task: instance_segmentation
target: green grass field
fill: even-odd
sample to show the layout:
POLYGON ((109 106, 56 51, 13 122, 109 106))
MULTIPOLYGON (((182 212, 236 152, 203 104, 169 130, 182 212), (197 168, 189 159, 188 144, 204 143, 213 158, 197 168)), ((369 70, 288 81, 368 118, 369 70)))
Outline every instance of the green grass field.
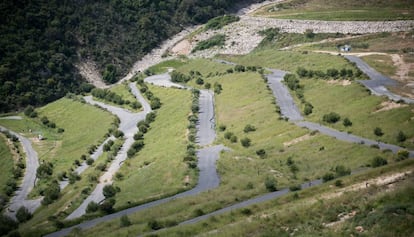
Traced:
POLYGON ((0 134, 0 195, 5 195, 4 190, 6 186, 7 182, 13 175, 12 173, 14 165, 13 156, 10 149, 7 144, 7 138, 2 134, 0 134))
POLYGON ((305 87, 304 94, 307 101, 314 105, 313 113, 307 117, 308 120, 316 122, 322 122, 323 115, 333 111, 340 114, 342 118, 348 117, 352 121, 353 125, 347 128, 340 121, 332 125, 328 125, 338 130, 350 132, 356 135, 376 140, 378 139, 388 143, 406 146, 412 149, 414 145, 413 141, 414 135, 413 105, 384 111, 376 112, 382 108, 381 103, 388 100, 375 96, 371 96, 362 85, 354 82, 348 86, 344 86, 336 84, 330 84, 325 81, 319 80, 302 80, 301 82, 305 87), (403 143, 397 143, 396 137, 399 131, 403 131, 407 136, 407 140, 403 143), (375 127, 380 127, 385 134, 380 138, 374 135, 373 131, 375 127))
POLYGON ((299 66, 309 69, 326 71, 329 68, 335 68, 339 69, 344 68, 350 69, 354 67, 342 57, 327 54, 308 52, 302 52, 280 51, 276 50, 270 46, 265 48, 256 50, 248 55, 242 56, 221 56, 219 57, 230 61, 248 66, 258 66, 284 70, 288 71, 295 72, 299 66))
POLYGON ((181 66, 186 64, 188 61, 188 59, 184 58, 179 58, 181 59, 176 59, 164 61, 158 64, 153 66, 148 69, 152 74, 161 74, 166 72, 171 68, 177 68, 181 66))
POLYGON ((183 160, 188 142, 186 137, 188 121, 187 118, 191 110, 191 96, 189 91, 173 89, 168 89, 150 86, 150 90, 161 100, 162 106, 157 112, 156 120, 151 124, 151 128, 144 137, 145 147, 134 157, 126 161, 121 168, 119 172, 123 174, 124 179, 120 181, 116 181, 115 185, 121 188, 121 192, 116 195, 116 207, 131 206, 127 203, 139 203, 175 193, 186 188, 184 185, 184 179, 187 174, 191 177, 191 186, 197 182, 196 177, 194 172, 188 169, 186 164, 183 160))
POLYGON ((254 15, 285 19, 318 20, 326 20, 330 21, 337 20, 344 21, 348 20, 367 21, 398 20, 414 19, 414 1, 410 0, 401 0, 387 1, 371 0, 363 1, 353 0, 347 1, 325 0, 291 0, 285 2, 263 7, 254 13, 254 15))
POLYGON ((392 58, 388 55, 370 55, 362 57, 363 60, 373 68, 380 73, 389 77, 394 77, 396 74, 397 69, 395 65, 393 63, 392 58))

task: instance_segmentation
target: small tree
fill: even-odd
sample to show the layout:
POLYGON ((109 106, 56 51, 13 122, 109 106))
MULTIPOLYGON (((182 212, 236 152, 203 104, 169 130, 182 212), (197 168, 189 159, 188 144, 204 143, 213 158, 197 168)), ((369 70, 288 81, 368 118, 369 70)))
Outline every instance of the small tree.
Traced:
POLYGON ((343 121, 343 125, 346 127, 352 126, 352 122, 348 119, 350 118, 345 118, 343 121))
POLYGON ((270 177, 268 176, 265 181, 265 186, 268 191, 273 192, 277 190, 276 185, 276 181, 274 177, 270 177))
POLYGON ((340 115, 334 112, 331 112, 331 113, 323 115, 323 121, 329 123, 335 123, 339 121, 341 117, 340 116, 340 115))
POLYGON ((379 137, 383 136, 384 134, 381 128, 377 127, 374 129, 374 134, 379 137))
POLYGON ((405 134, 401 131, 399 131, 396 138, 397 142, 402 142, 406 141, 407 138, 405 134))
POLYGON ((240 140, 242 145, 242 146, 247 148, 248 147, 251 145, 251 139, 250 139, 247 137, 244 138, 240 140))
POLYGON ((375 168, 376 167, 384 166, 384 165, 388 164, 387 160, 384 158, 378 156, 374 157, 371 161, 371 166, 375 168))
POLYGON ((335 177, 335 175, 331 172, 327 172, 329 173, 324 174, 322 178, 323 182, 327 182, 334 179, 335 177))
POLYGON ((397 152, 397 156, 396 161, 401 161, 407 159, 409 156, 409 151, 405 150, 400 150, 397 152))
POLYGON ((98 211, 99 207, 99 204, 95 203, 97 202, 92 201, 87 205, 86 212, 87 213, 92 213, 98 211))
POLYGON ((16 219, 21 223, 23 223, 27 221, 32 218, 32 214, 29 211, 25 206, 21 206, 16 213, 16 219))
POLYGON ((256 130, 255 126, 251 125, 252 124, 247 124, 244 129, 244 132, 247 133, 249 132, 256 131, 256 130))
POLYGON ((110 198, 115 196, 117 191, 115 187, 112 185, 105 185, 103 189, 103 194, 105 197, 106 198, 110 198))

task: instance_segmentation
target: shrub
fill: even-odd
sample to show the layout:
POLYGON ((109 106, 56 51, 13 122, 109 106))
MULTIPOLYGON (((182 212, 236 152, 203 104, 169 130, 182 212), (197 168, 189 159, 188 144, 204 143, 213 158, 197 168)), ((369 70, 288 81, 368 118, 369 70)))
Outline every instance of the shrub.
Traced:
POLYGON ((69 175, 68 180, 69 178, 69 183, 72 184, 73 184, 77 181, 81 179, 81 177, 75 172, 71 172, 69 175))
POLYGON ((335 123, 339 121, 340 119, 340 115, 334 112, 331 112, 331 113, 323 115, 322 121, 323 120, 324 122, 331 123, 335 123))
POLYGON ((106 198, 110 198, 115 196, 117 192, 116 188, 112 185, 105 185, 103 189, 103 194, 105 197, 106 198))
POLYGON ((231 132, 227 132, 224 134, 224 138, 226 139, 230 139, 233 135, 233 133, 231 132))
POLYGON ((233 143, 237 143, 238 139, 238 137, 234 135, 232 135, 230 139, 231 142, 233 143))
POLYGON ((350 118, 345 118, 343 121, 343 125, 346 127, 352 126, 352 122, 348 119, 350 118))
POLYGON ((88 166, 89 165, 91 165, 95 162, 94 161, 92 158, 88 158, 86 162, 88 166))
POLYGON ((339 165, 335 167, 335 169, 336 177, 340 177, 344 176, 349 175, 351 174, 351 170, 348 168, 347 168, 342 165, 339 165))
POLYGON ((397 142, 402 142, 406 141, 407 137, 402 131, 399 131, 396 137, 397 142))
POLYGON ((16 219, 21 223, 23 223, 31 219, 32 218, 32 214, 29 211, 25 206, 22 206, 17 210, 16 215, 16 219))
POLYGON ((240 140, 242 145, 242 146, 247 148, 248 147, 251 145, 251 139, 250 139, 246 137, 240 140))
POLYGON ((312 113, 313 112, 313 108, 312 104, 308 103, 305 103, 304 112, 305 115, 308 115, 312 113))
POLYGON ((256 151, 256 153, 259 157, 264 158, 266 155, 266 151, 264 149, 260 149, 256 151))
POLYGON ((255 126, 254 126, 250 124, 246 125, 243 131, 246 133, 254 131, 256 131, 256 130, 255 126))
POLYGON ((377 127, 374 129, 374 134, 379 137, 383 136, 384 134, 381 128, 377 127))
POLYGON ((153 230, 158 230, 163 228, 163 225, 156 220, 150 220, 148 223, 148 227, 152 229, 153 230))
POLYGON ((87 205, 86 212, 87 213, 92 213, 98 211, 99 207, 99 204, 95 203, 97 202, 92 201, 87 205))
POLYGON ((115 199, 111 198, 106 200, 100 205, 100 209, 105 213, 113 213, 114 211, 113 207, 115 204, 115 199))
POLYGON ((327 182, 334 179, 335 177, 335 175, 331 172, 327 172, 329 173, 324 174, 322 178, 323 182, 327 182))
POLYGON ((36 176, 41 179, 44 178, 51 176, 53 173, 53 165, 51 163, 47 162, 44 162, 38 166, 36 173, 36 176))
POLYGON ((397 161, 401 161, 407 159, 409 156, 409 151, 405 150, 399 150, 397 154, 396 162, 397 161))
POLYGON ((226 130, 226 125, 219 125, 219 131, 223 132, 224 131, 226 130))
POLYGON ((289 190, 292 191, 292 192, 301 190, 301 185, 299 184, 297 185, 293 185, 289 187, 289 190))
POLYGON ((45 205, 47 205, 53 202, 53 201, 58 199, 60 195, 60 187, 58 183, 54 181, 48 186, 44 192, 44 199, 42 200, 42 204, 45 205))
POLYGON ((384 158, 378 156, 374 157, 371 161, 371 166, 375 168, 376 167, 384 166, 384 165, 388 164, 387 160, 384 158))
POLYGON ((274 177, 270 177, 268 176, 265 181, 265 187, 268 191, 273 192, 277 190, 276 185, 276 181, 274 177))
POLYGON ((196 80, 196 84, 201 85, 205 84, 204 83, 204 80, 201 78, 197 78, 196 80))
POLYGON ((338 187, 342 187, 343 185, 343 181, 339 179, 335 181, 335 186, 338 187))

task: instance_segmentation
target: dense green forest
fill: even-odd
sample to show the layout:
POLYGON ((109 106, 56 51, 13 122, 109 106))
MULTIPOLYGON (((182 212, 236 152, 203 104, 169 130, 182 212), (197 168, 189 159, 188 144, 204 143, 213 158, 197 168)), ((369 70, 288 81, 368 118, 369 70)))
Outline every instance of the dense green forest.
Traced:
POLYGON ((256 2, 261 0, 102 0, 98 1, 82 0, 1 0, 0 5, 1 16, 0 23, 0 112, 4 112, 19 109, 29 105, 41 105, 57 99, 63 96, 68 92, 79 92, 90 89, 78 73, 73 64, 81 60, 88 59, 95 61, 108 82, 113 83, 124 74, 132 63, 158 45, 161 41, 178 32, 187 25, 202 23, 215 16, 224 14, 234 8, 236 4, 256 2))

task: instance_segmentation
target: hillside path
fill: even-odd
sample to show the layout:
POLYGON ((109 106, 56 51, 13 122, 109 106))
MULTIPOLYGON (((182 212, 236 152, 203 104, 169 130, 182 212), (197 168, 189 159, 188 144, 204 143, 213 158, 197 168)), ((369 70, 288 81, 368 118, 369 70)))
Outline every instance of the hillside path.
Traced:
POLYGON ((109 105, 93 100, 92 96, 85 97, 85 100, 92 105, 97 105, 108 110, 110 112, 116 115, 120 120, 119 130, 124 133, 125 142, 115 158, 111 163, 109 167, 101 177, 100 176, 99 182, 94 190, 82 203, 76 210, 69 215, 66 219, 71 220, 80 217, 86 213, 86 208, 91 201, 98 203, 102 202, 105 198, 103 195, 103 189, 105 185, 112 184, 114 175, 120 168, 122 164, 127 158, 127 152, 134 142, 133 136, 138 132, 137 123, 140 121, 144 120, 147 114, 152 111, 150 106, 146 100, 142 97, 137 88, 135 83, 130 83, 129 86, 131 91, 143 107, 143 111, 138 113, 134 113, 118 107, 109 105))
POLYGON ((36 151, 33 148, 30 140, 23 136, 4 127, 0 126, 0 131, 7 131, 16 136, 19 140, 21 144, 26 155, 26 166, 24 176, 22 182, 12 198, 11 199, 8 206, 6 210, 6 214, 15 220, 15 215, 17 210, 22 206, 24 206, 32 213, 40 206, 42 198, 32 200, 28 199, 28 195, 32 190, 35 185, 36 181, 36 171, 39 166, 38 155, 36 151))
POLYGON ((396 86, 398 82, 385 76, 381 74, 371 67, 361 59, 359 57, 351 55, 345 55, 344 57, 350 61, 356 63, 357 67, 367 75, 371 80, 359 80, 358 82, 362 84, 370 90, 374 94, 378 96, 385 96, 392 100, 397 101, 401 100, 407 103, 414 103, 414 99, 409 98, 400 96, 389 91, 385 86, 396 86))

